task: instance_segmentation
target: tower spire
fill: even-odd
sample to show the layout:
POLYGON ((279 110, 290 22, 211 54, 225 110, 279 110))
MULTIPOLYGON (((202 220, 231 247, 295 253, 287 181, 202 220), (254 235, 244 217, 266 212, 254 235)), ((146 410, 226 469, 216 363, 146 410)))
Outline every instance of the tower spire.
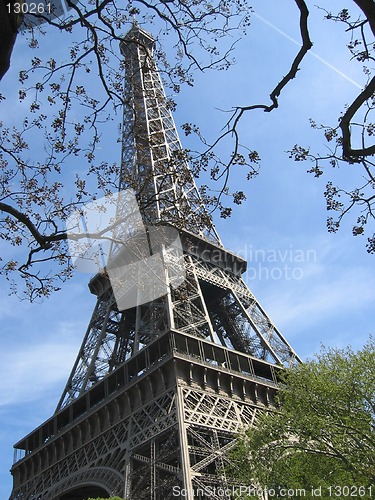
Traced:
POLYGON ((171 111, 170 103, 166 97, 159 73, 153 56, 155 44, 152 35, 143 30, 135 23, 119 45, 124 56, 126 69, 125 94, 127 103, 124 107, 122 157, 122 171, 120 188, 135 187, 140 194, 139 199, 141 210, 148 223, 168 222, 177 227, 186 229, 221 246, 220 238, 202 201, 187 161, 187 156, 181 145, 171 111))

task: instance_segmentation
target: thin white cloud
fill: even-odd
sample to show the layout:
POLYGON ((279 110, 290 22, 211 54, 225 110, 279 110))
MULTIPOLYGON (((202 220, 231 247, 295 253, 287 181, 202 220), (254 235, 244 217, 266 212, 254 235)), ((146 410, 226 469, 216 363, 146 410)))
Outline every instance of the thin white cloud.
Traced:
POLYGON ((62 391, 64 382, 67 380, 77 354, 77 346, 73 339, 73 333, 76 329, 73 323, 62 324, 54 333, 55 341, 49 338, 43 342, 26 346, 21 349, 15 344, 10 352, 8 348, 8 357, 2 362, 0 374, 1 379, 8 382, 0 386, 0 407, 4 408, 6 406, 34 401, 42 397, 52 388, 60 383, 62 391))
POLYGON ((335 271, 330 272, 324 266, 320 266, 318 273, 314 272, 299 286, 290 286, 288 291, 288 285, 284 282, 278 290, 272 291, 268 290, 266 294, 269 312, 272 316, 283 329, 293 328, 294 330, 310 328, 328 318, 339 318, 349 315, 358 314, 359 311, 371 306, 375 300, 375 279, 368 276, 368 272, 361 268, 353 268, 338 276, 334 276, 335 271))
POLYGON ((363 244, 342 232, 336 237, 321 232, 308 234, 298 234, 294 238, 288 237, 279 229, 266 228, 258 234, 245 224, 238 232, 246 237, 240 242, 234 238, 232 248, 248 260, 247 282, 250 288, 276 326, 296 350, 305 358, 320 350, 320 344, 342 347, 349 344, 359 348, 366 341, 375 318, 373 306, 375 299, 375 272, 368 267, 368 260, 372 258, 360 246, 356 261, 353 261, 354 243, 363 244), (288 268, 289 280, 286 276, 285 267, 288 268))

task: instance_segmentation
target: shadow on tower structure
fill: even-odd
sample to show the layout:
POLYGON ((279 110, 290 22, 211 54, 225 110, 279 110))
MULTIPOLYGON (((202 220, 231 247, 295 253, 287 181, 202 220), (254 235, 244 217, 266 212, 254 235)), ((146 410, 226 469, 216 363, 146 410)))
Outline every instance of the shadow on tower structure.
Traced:
MULTIPOLYGON (((154 39, 135 24, 120 44, 126 67, 121 179, 120 191, 132 188, 136 193, 146 237, 141 244, 148 246, 149 254, 160 256, 165 293, 155 294, 153 300, 138 300, 129 307, 121 305, 107 272, 100 272, 90 281, 89 288, 97 297, 97 303, 77 358, 54 415, 15 445, 15 462, 11 470, 14 484, 11 499, 80 500, 91 497, 117 495, 128 500, 162 500, 174 498, 230 498, 231 479, 226 476, 227 454, 235 446, 237 432, 244 426, 256 424, 257 413, 273 406, 280 370, 301 360, 270 320, 240 276, 246 271, 246 261, 224 248, 202 202, 183 152, 153 56, 154 39), (176 282, 174 254, 166 250, 165 240, 152 245, 151 237, 154 228, 168 228, 177 234, 182 254, 178 258, 178 275, 183 270, 183 279, 176 282)), ((119 268, 121 239, 121 231, 111 249, 111 255, 119 268)), ((137 297, 144 292, 138 286, 137 297)), ((143 288, 151 286, 147 281, 143 288)))

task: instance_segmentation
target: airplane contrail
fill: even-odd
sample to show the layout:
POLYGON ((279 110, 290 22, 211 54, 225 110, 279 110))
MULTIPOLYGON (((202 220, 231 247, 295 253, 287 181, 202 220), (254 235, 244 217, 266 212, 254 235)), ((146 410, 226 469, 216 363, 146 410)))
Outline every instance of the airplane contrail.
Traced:
MULTIPOLYGON (((363 89, 363 87, 344 73, 310 49, 308 53, 309 54, 314 57, 326 66, 351 83, 361 90, 363 89)), ((253 15, 264 23, 296 45, 300 47, 301 43, 293 38, 289 35, 267 20, 260 15, 254 12, 253 15)))

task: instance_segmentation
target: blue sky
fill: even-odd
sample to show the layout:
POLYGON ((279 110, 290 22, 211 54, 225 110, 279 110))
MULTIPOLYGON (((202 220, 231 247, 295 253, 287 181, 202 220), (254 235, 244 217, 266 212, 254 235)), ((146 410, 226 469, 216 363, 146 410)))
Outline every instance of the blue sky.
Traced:
MULTIPOLYGON (((261 175, 245 185, 236 175, 232 180, 233 185, 245 189, 248 199, 228 220, 216 220, 218 230, 226 247, 249 259, 248 271, 245 277, 251 289, 273 321, 304 360, 324 346, 361 348, 374 328, 375 273, 374 258, 366 253, 364 237, 352 238, 349 222, 335 235, 328 234, 325 225, 327 216, 323 194, 325 183, 332 179, 349 186, 356 173, 348 166, 315 179, 306 173, 307 165, 293 162, 285 152, 296 144, 310 146, 317 151, 323 151, 322 135, 309 127, 309 117, 323 124, 335 124, 344 105, 351 102, 364 80, 360 65, 350 62, 342 27, 322 20, 324 13, 311 6, 313 55, 307 56, 297 77, 281 95, 279 109, 268 115, 260 111, 245 117, 240 125, 242 142, 259 152, 262 159, 261 175)), ((1 281, 0 302, 3 359, 1 365, 0 412, 2 424, 0 434, 0 498, 7 498, 11 489, 11 477, 8 472, 13 460, 12 445, 53 413, 68 377, 87 327, 95 302, 87 287, 89 276, 77 273, 59 292, 41 304, 30 304, 8 295, 7 282, 1 281)), ((223 112, 234 105, 266 102, 274 84, 288 71, 290 61, 297 49, 293 39, 299 40, 294 2, 272 2, 273 10, 266 1, 256 0, 253 4, 258 17, 254 16, 248 33, 236 46, 236 65, 228 71, 196 75, 194 88, 184 88, 176 98, 178 106, 175 118, 177 125, 187 122, 199 123, 205 135, 215 137, 228 116, 223 112)), ((103 155, 113 162, 120 159, 120 147, 109 137, 103 143, 103 155)), ((14 68, 1 83, 1 92, 6 95, 18 76, 14 68)), ((17 68, 25 54, 21 40, 15 48, 13 67, 17 68)), ((344 7, 340 0, 318 2, 334 11, 344 7)), ((1 242, 1 254, 10 252, 1 242)), ((183 146, 191 145, 181 134, 183 146)))

